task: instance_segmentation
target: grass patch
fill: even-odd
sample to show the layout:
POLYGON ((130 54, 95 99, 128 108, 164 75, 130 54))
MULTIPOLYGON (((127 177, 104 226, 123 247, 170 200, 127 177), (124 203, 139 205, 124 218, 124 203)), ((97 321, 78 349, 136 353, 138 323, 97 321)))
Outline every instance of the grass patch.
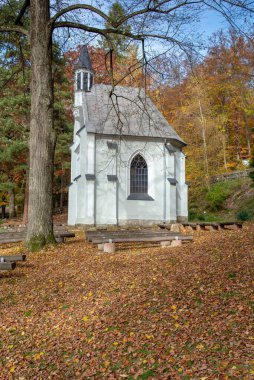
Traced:
POLYGON ((233 180, 218 182, 211 185, 210 188, 202 187, 190 188, 189 199, 189 221, 206 222, 233 221, 231 220, 245 221, 254 220, 254 198, 250 180, 245 178, 240 178, 233 180))
POLYGON ((205 198, 207 202, 207 208, 212 211, 218 211, 223 209, 225 200, 237 189, 240 187, 242 181, 236 180, 233 181, 225 181, 212 184, 210 188, 207 192, 205 198))

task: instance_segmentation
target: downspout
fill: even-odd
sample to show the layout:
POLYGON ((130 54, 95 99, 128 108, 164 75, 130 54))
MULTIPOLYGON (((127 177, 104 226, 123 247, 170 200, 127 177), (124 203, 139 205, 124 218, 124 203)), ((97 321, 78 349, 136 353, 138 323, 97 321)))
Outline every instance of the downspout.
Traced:
POLYGON ((97 196, 96 187, 97 182, 96 177, 96 134, 95 134, 94 151, 94 173, 95 177, 94 182, 94 226, 96 226, 96 202, 97 204, 96 200, 97 196))
MULTIPOLYGON (((178 221, 179 205, 179 199, 178 195, 179 191, 179 182, 177 182, 176 187, 176 191, 175 195, 176 197, 176 222, 178 221)), ((174 155, 174 176, 176 180, 177 178, 177 165, 178 155, 177 157, 178 152, 175 152, 174 155)), ((179 167, 179 164, 178 165, 179 167)), ((179 174, 180 176, 180 173, 179 174)))
POLYGON ((118 227, 119 223, 119 219, 118 221, 119 215, 118 216, 119 212, 119 205, 118 200, 119 202, 118 197, 119 199, 118 194, 119 191, 118 186, 119 186, 118 179, 118 173, 117 156, 117 149, 116 152, 116 179, 117 177, 116 184, 116 224, 118 227))
POLYGON ((163 156, 163 160, 164 180, 164 188, 163 205, 163 220, 165 224, 166 222, 166 146, 167 140, 164 140, 163 156))

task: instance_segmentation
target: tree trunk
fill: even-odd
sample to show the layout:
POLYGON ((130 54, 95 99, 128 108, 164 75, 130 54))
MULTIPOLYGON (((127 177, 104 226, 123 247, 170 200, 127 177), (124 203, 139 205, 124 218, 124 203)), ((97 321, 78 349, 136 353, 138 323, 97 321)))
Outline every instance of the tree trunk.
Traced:
POLYGON ((16 216, 15 207, 15 195, 14 190, 13 188, 8 191, 9 199, 9 218, 12 218, 16 216))
POLYGON ((238 110, 236 109, 234 113, 234 123, 235 131, 236 149, 236 157, 237 161, 240 161, 241 157, 241 130, 239 121, 238 110))
POLYGON ((223 131, 221 134, 221 138, 223 149, 223 159, 224 167, 226 170, 227 172, 227 163, 226 148, 226 138, 224 134, 223 135, 223 131))
POLYGON ((246 115, 245 111, 244 113, 243 111, 243 116, 245 128, 246 146, 247 144, 248 158, 252 157, 251 156, 251 152, 250 137, 250 133, 249 129, 248 122, 246 115))
POLYGON ((52 59, 52 42, 51 31, 48 25, 49 17, 49 0, 31 0, 30 7, 31 35, 30 33, 31 45, 31 110, 30 133, 29 145, 30 153, 29 188, 28 216, 27 241, 29 247, 33 250, 39 249, 48 242, 54 241, 53 233, 52 210, 52 190, 53 160, 55 144, 55 138, 53 124, 53 93, 52 70, 51 57, 52 59))
POLYGON ((203 143, 203 148, 204 164, 204 168, 205 174, 206 184, 209 188, 210 185, 209 180, 209 175, 208 156, 207 150, 206 133, 206 122, 203 112, 200 99, 199 100, 199 109, 200 115, 201 127, 203 143))
POLYGON ((24 201, 23 216, 23 224, 26 225, 27 225, 28 221, 28 207, 29 193, 29 189, 28 176, 27 174, 25 189, 24 201))
POLYGON ((3 220, 4 218, 5 220, 6 215, 6 211, 5 213, 6 206, 4 205, 1 206, 2 211, 1 215, 3 220))
POLYGON ((63 179, 64 175, 63 174, 63 170, 61 171, 60 186, 60 210, 62 213, 63 209, 63 195, 64 197, 63 188, 64 188, 63 185, 63 179))

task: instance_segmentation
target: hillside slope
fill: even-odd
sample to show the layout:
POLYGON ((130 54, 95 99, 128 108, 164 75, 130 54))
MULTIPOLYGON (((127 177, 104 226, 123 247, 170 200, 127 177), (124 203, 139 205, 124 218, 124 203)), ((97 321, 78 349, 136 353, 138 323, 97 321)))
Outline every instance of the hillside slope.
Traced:
POLYGON ((189 197, 189 205, 190 219, 193 220, 212 221, 223 220, 223 221, 230 220, 236 220, 236 219, 245 221, 250 220, 254 220, 254 183, 248 178, 243 178, 218 182, 211 185, 210 189, 202 187, 196 187, 190 188, 189 197))

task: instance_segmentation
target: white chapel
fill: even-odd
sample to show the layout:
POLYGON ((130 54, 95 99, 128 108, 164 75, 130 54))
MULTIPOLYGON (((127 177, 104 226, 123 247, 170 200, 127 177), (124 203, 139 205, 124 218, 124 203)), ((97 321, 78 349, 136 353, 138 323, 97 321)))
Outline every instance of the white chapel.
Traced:
POLYGON ((87 46, 83 46, 75 68, 74 130, 73 142, 71 146, 71 183, 69 187, 68 224, 101 225, 150 224, 167 222, 185 221, 188 217, 188 187, 185 181, 185 154, 181 151, 186 145, 164 118, 143 89, 117 86, 113 89, 111 85, 95 84, 93 71, 88 52, 87 46))

